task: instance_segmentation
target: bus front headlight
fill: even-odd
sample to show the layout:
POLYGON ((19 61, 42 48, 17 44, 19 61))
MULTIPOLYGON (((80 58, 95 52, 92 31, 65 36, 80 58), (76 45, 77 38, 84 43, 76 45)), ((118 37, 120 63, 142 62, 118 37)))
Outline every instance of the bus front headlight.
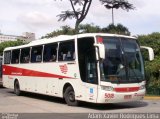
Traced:
POLYGON ((101 89, 107 91, 113 91, 114 90, 113 87, 109 86, 101 86, 101 89))
POLYGON ((139 89, 141 90, 145 89, 145 85, 141 85, 139 89))

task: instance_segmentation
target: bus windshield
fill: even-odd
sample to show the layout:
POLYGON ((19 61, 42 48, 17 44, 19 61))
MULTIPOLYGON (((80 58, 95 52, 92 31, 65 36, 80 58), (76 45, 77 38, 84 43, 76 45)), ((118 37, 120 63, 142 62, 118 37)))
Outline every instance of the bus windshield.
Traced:
POLYGON ((101 76, 101 80, 103 81, 115 83, 133 83, 140 82, 144 80, 144 66, 141 54, 140 49, 136 40, 135 39, 119 37, 103 37, 103 42, 105 46, 105 59, 100 62, 101 76))

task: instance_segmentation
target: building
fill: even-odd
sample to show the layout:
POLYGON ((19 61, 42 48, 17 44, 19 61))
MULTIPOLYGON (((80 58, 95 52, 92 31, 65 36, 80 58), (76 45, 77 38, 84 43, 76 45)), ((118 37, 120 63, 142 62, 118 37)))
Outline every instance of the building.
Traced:
POLYGON ((6 35, 0 34, 0 44, 1 42, 10 41, 16 41, 18 36, 8 35, 6 35))
POLYGON ((26 43, 30 42, 34 40, 35 40, 35 33, 25 32, 20 36, 12 35, 7 35, 0 33, 0 43, 7 41, 15 41, 20 40, 26 43))

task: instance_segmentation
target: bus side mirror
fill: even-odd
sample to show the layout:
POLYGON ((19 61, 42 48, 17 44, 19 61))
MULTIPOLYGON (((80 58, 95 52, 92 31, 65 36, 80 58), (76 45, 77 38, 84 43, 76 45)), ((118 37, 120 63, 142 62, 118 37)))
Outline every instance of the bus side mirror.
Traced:
POLYGON ((104 44, 94 44, 94 46, 98 48, 98 52, 100 60, 101 59, 105 59, 105 48, 104 44))
POLYGON ((155 60, 154 59, 154 52, 152 48, 150 47, 144 46, 140 46, 141 49, 147 50, 148 54, 148 57, 149 61, 155 60))

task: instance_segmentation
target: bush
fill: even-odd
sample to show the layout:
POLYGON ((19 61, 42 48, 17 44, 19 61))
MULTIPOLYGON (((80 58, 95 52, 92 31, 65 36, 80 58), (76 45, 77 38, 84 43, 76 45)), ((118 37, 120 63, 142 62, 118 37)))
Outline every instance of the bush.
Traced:
POLYGON ((160 46, 159 48, 160 44, 160 33, 151 33, 153 34, 145 35, 138 36, 139 41, 141 45, 146 46, 152 47, 154 50, 155 58, 154 60, 150 62, 151 61, 145 61, 146 76, 147 84, 147 93, 149 94, 160 95, 160 46))

